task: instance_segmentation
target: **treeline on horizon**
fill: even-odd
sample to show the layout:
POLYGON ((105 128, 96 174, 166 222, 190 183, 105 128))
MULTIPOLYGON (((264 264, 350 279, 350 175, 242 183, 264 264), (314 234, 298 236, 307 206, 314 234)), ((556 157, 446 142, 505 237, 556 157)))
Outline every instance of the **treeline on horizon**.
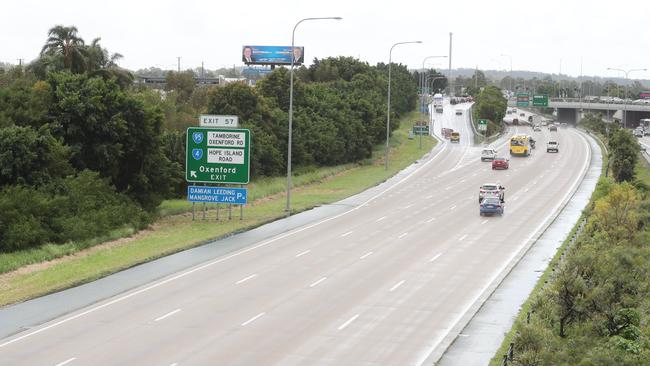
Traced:
MULTIPOLYGON (((133 74, 117 65, 120 55, 102 48, 99 37, 86 44, 75 27, 56 26, 51 29, 38 59, 23 67, 0 69, 0 253, 58 243, 77 242, 82 245, 117 228, 130 226, 136 229, 148 226, 162 200, 184 196, 185 129, 198 124, 198 115, 204 113, 239 115, 240 127, 252 130, 252 178, 280 175, 286 170, 289 91, 289 70, 279 67, 253 87, 240 82, 220 87, 196 86, 192 71, 167 73, 167 90, 154 90, 133 84, 133 74)), ((297 69, 295 77, 292 164, 298 169, 307 170, 322 166, 354 162, 370 157, 374 146, 385 140, 387 64, 371 65, 353 58, 340 57, 317 60, 310 66, 297 69)), ((392 66, 391 131, 398 127, 399 117, 415 107, 417 98, 416 81, 404 65, 392 66)))

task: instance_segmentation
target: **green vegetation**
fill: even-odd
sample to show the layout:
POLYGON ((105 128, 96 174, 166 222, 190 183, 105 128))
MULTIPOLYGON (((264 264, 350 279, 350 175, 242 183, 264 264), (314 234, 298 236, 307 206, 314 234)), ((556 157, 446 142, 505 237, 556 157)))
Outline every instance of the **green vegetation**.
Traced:
MULTIPOLYGON (((93 280, 117 271, 172 253, 199 245, 213 239, 255 227, 285 216, 283 210, 286 196, 282 193, 286 188, 285 178, 269 178, 256 183, 249 188, 255 201, 245 208, 245 218, 241 221, 237 219, 238 211, 233 212, 233 221, 226 221, 222 205, 221 221, 215 222, 214 204, 208 215, 208 220, 192 222, 188 214, 171 215, 191 210, 191 204, 183 200, 165 201, 162 206, 166 216, 158 221, 152 229, 141 232, 121 243, 112 243, 106 247, 93 248, 72 257, 61 258, 60 263, 33 270, 10 273, 0 276, 0 306, 28 299, 93 280)), ((336 201, 362 191, 385 180, 418 159, 433 147, 435 141, 429 137, 423 138, 423 150, 419 149, 417 141, 407 139, 410 124, 404 122, 418 118, 414 111, 403 119, 402 126, 391 137, 391 151, 388 171, 384 170, 382 145, 376 146, 372 157, 362 163, 320 168, 297 176, 294 181, 297 185, 292 194, 292 204, 298 212, 330 202, 336 201)), ((46 245, 41 248, 11 253, 0 253, 0 271, 73 253, 76 248, 72 243, 60 245, 46 245)), ((116 238, 133 232, 124 229, 110 234, 104 239, 116 238)))
POLYGON ((633 159, 635 172, 630 173, 627 166, 630 158, 622 158, 635 149, 634 154, 638 154, 638 142, 626 138, 629 133, 600 123, 598 117, 592 116, 583 123, 604 136, 610 152, 612 175, 608 178, 602 177, 583 216, 587 220, 584 229, 570 246, 568 239, 552 261, 549 268, 543 275, 528 301, 524 305, 514 325, 490 365, 500 365, 509 343, 514 342, 514 356, 510 363, 517 365, 536 365, 559 364, 582 365, 650 365, 650 281, 650 224, 650 173, 646 162, 633 159), (613 159, 623 159, 623 168, 614 168, 613 159))
POLYGON ((503 124, 502 121, 506 113, 507 105, 507 100, 504 98, 500 89, 493 86, 486 86, 475 98, 475 103, 473 107, 473 122, 477 127, 478 119, 487 119, 488 121, 486 136, 490 136, 502 132, 503 128, 503 124))
MULTIPOLYGON (((164 200, 184 197, 186 186, 184 179, 185 129, 196 124, 199 113, 233 114, 239 116, 240 126, 252 130, 252 152, 251 171, 254 182, 265 182, 286 172, 289 76, 286 68, 278 68, 253 87, 239 82, 220 87, 197 86, 192 71, 166 73, 167 88, 164 92, 133 85, 132 73, 117 66, 120 55, 101 48, 99 37, 87 45, 76 28, 57 25, 51 29, 38 59, 28 65, 0 71, 0 253, 28 250, 40 253, 68 254, 116 233, 137 231, 156 219, 160 205, 164 200)), ((371 158, 373 147, 385 139, 387 64, 373 66, 352 58, 341 57, 316 60, 312 66, 298 69, 294 96, 293 165, 296 172, 318 171, 325 167, 336 172, 338 166, 357 163, 371 158)), ((393 65, 392 132, 399 127, 400 118, 413 109, 417 99, 416 81, 404 65, 393 65)), ((320 174, 304 181, 321 179, 320 174)))

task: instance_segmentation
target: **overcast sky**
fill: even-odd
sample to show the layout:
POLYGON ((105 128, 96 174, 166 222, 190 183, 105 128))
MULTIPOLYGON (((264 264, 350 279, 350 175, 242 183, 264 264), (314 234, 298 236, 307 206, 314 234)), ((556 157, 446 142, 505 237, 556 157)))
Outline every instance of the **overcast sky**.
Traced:
MULTIPOLYGON (((622 74, 605 69, 612 67, 625 69, 650 68, 650 2, 645 0, 592 1, 550 0, 538 1, 432 0, 372 1, 338 0, 316 1, 261 1, 137 0, 123 1, 68 0, 50 1, 21 0, 1 2, 0 61, 14 63, 19 57, 30 61, 37 56, 46 39, 48 29, 57 24, 77 26, 81 37, 88 41, 101 36, 103 46, 124 55, 121 65, 132 70, 152 66, 170 69, 176 67, 177 56, 181 56, 181 68, 200 67, 202 60, 208 69, 241 65, 241 48, 244 44, 267 45, 290 45, 293 25, 304 17, 340 16, 344 20, 303 22, 296 32, 296 45, 305 46, 306 61, 331 56, 353 56, 370 63, 387 62, 390 47, 394 42, 420 40, 425 43, 396 46, 392 59, 415 69, 421 67, 424 57, 449 53, 449 32, 453 32, 452 68, 510 69, 510 58, 501 55, 512 55, 512 69, 558 73, 576 76, 582 71, 584 75, 617 76, 622 74)), ((650 79, 650 71, 630 73, 630 78, 650 79)), ((448 68, 447 60, 434 60, 428 66, 448 68)))

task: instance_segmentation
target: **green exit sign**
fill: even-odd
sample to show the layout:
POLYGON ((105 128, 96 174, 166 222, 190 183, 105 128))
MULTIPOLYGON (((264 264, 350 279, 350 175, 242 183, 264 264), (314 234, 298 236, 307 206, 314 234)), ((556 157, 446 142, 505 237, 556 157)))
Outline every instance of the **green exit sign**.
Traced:
POLYGON ((212 183, 247 184, 250 179, 249 175, 250 167, 250 130, 246 129, 191 127, 187 131, 186 158, 186 181, 194 183, 212 183))
POLYGON ((548 95, 544 94, 542 95, 533 95, 533 106, 542 107, 548 107, 548 95))

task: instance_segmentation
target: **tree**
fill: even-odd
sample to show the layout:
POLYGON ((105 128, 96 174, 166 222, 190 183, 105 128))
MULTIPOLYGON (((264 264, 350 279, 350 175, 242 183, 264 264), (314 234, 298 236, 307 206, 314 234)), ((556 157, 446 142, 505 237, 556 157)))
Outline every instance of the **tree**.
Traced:
POLYGON ((167 72, 166 77, 166 83, 165 90, 174 91, 178 94, 178 98, 179 102, 183 103, 187 102, 190 98, 196 86, 196 82, 194 74, 191 70, 189 70, 182 72, 177 72, 171 71, 167 72))
POLYGON ((636 138, 627 130, 621 129, 615 132, 614 132, 609 140, 611 167, 613 175, 617 182, 621 182, 625 181, 630 182, 634 181, 635 175, 635 168, 638 158, 639 146, 636 138))
POLYGON ((41 55, 62 55, 64 68, 70 71, 78 73, 85 71, 87 67, 85 57, 84 40, 77 35, 78 29, 74 26, 66 27, 61 25, 57 25, 49 30, 47 40, 41 51, 41 55))
POLYGON ((53 137, 45 125, 37 131, 30 127, 14 126, 0 129, 0 186, 20 184, 31 185, 42 185, 55 179, 72 173, 72 169, 68 162, 69 154, 69 148, 53 137))
POLYGON ((170 193, 173 182, 172 166, 164 154, 161 141, 163 117, 162 112, 156 107, 144 104, 143 100, 122 90, 113 79, 108 80, 60 72, 50 74, 48 80, 52 90, 52 103, 48 113, 54 135, 62 139, 71 149, 71 163, 79 171, 88 169, 99 172, 103 177, 108 177, 119 192, 124 192, 148 210, 154 209, 163 198, 170 193))

